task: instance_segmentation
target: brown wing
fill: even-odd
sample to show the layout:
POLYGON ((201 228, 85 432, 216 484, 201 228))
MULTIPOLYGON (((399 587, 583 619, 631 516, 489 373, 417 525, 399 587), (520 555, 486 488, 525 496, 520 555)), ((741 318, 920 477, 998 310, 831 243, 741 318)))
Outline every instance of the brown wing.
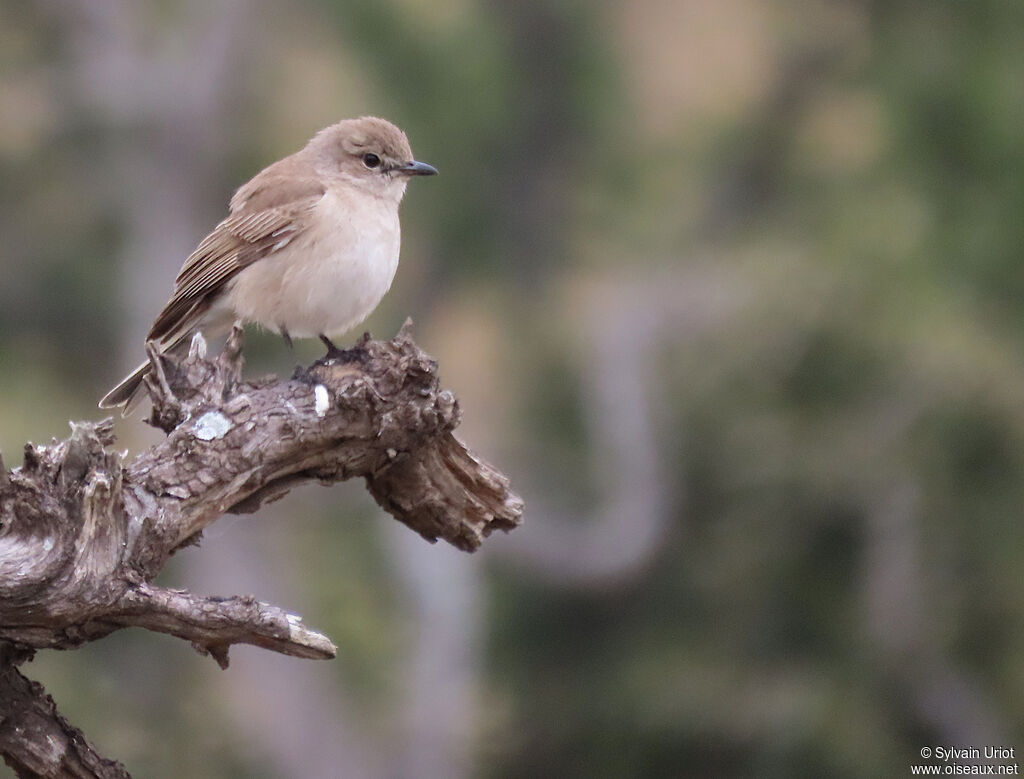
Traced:
POLYGON ((264 171, 239 190, 232 200, 231 215, 224 220, 203 240, 182 266, 177 278, 174 293, 153 324, 147 339, 168 343, 176 340, 195 327, 210 304, 210 296, 241 270, 291 241, 304 229, 305 218, 321 199, 325 191, 318 177, 310 175, 288 175, 288 171, 279 171, 280 162, 264 171))

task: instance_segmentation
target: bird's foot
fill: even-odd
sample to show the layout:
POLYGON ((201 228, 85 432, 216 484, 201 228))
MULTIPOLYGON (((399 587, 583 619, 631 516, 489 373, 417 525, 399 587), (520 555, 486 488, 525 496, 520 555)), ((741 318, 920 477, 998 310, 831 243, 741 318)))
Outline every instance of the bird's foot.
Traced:
POLYGON ((342 349, 336 346, 326 335, 320 334, 319 338, 324 343, 327 348, 327 352, 324 357, 316 361, 313 365, 330 365, 354 363, 364 364, 367 356, 366 352, 363 346, 365 339, 352 348, 346 349, 342 349))
POLYGON ((347 349, 338 348, 327 336, 319 335, 320 339, 327 347, 327 353, 321 358, 312 363, 309 367, 297 366, 291 378, 313 385, 321 382, 316 369, 325 368, 334 368, 345 365, 354 365, 361 368, 365 366, 368 356, 364 346, 369 338, 365 337, 354 346, 347 349))

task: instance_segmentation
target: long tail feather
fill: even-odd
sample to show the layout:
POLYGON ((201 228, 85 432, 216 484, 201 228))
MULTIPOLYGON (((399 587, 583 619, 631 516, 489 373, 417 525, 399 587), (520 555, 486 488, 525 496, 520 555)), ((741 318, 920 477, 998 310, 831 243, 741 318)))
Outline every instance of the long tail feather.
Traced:
POLYGON ((99 407, 106 409, 115 408, 123 406, 122 414, 127 416, 134 406, 137 399, 137 395, 142 386, 143 379, 151 370, 151 364, 147 361, 138 366, 116 386, 107 393, 99 402, 99 407))

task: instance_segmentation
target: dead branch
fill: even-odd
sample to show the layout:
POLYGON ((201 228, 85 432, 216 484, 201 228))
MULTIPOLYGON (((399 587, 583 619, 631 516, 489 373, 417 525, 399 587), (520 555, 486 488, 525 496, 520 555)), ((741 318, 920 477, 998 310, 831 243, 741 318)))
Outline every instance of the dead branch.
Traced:
POLYGON ((163 442, 129 461, 113 450, 112 422, 73 424, 69 439, 46 446, 26 445, 23 465, 9 472, 0 465, 0 754, 22 776, 126 777, 124 767, 99 756, 78 730, 65 721, 43 689, 15 669, 39 648, 74 648, 124 627, 136 626, 181 637, 226 668, 230 645, 243 642, 302 658, 331 658, 337 649, 327 637, 307 627, 298 616, 248 597, 203 597, 150 584, 173 552, 196 541, 204 528, 226 512, 249 513, 312 479, 324 484, 361 476, 380 506, 431 542, 441 538, 463 550, 473 552, 494 529, 509 530, 519 525, 523 502, 510 491, 507 478, 471 453, 452 433, 459 421, 459 405, 451 392, 439 388, 436 364, 411 341, 407 324, 390 343, 363 339, 343 362, 317 363, 289 380, 241 381, 241 330, 234 331, 219 358, 207 360, 203 340, 196 338, 185 358, 150 356, 155 369, 146 382, 154 407, 149 421, 169 434, 163 442))

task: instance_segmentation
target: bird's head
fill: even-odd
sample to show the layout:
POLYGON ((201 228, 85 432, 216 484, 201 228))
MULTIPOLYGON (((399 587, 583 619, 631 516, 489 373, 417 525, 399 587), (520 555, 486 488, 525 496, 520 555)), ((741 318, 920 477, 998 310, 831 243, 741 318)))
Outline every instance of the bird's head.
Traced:
POLYGON ((360 117, 339 122, 320 131, 309 143, 316 153, 318 172, 329 179, 341 179, 379 197, 401 201, 409 177, 419 175, 435 175, 438 171, 430 165, 414 160, 406 134, 389 121, 375 117, 360 117))

